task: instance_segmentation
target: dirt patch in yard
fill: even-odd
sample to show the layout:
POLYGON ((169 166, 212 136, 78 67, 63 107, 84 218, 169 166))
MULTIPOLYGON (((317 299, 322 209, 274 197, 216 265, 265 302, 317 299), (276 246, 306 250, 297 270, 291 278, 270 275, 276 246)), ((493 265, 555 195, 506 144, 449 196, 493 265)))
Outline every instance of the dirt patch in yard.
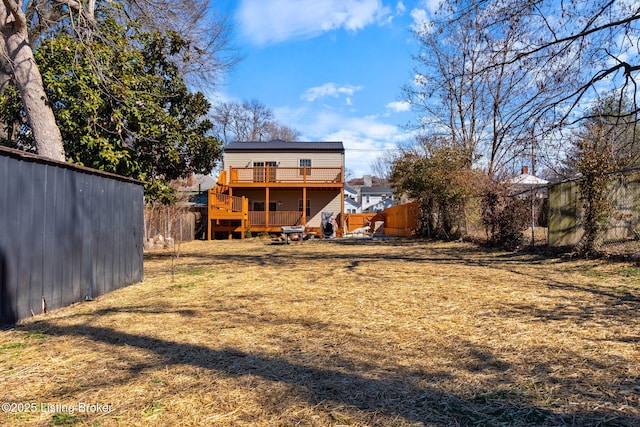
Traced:
POLYGON ((467 243, 439 243, 405 240, 313 241, 276 246, 263 239, 182 243, 173 276, 170 250, 145 254, 145 282, 27 321, 0 334, 0 425, 177 426, 310 426, 589 425, 640 426, 640 268, 632 264, 550 258, 534 255, 482 251, 467 243))

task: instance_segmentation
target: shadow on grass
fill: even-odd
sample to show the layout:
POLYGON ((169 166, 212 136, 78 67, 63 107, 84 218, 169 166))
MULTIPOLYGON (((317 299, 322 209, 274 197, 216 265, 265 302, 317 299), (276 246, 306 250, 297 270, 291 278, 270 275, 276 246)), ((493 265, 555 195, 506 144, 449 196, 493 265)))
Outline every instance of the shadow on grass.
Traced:
MULTIPOLYGON (((182 272, 188 273, 194 269, 210 269, 220 270, 229 265, 241 265, 246 268, 259 267, 283 268, 289 271, 305 271, 307 265, 321 258, 331 268, 341 265, 349 271, 356 271, 361 265, 374 271, 376 261, 399 261, 405 263, 433 263, 445 269, 460 265, 501 270, 523 277, 523 283, 535 281, 551 289, 568 291, 575 295, 575 300, 546 309, 518 304, 504 304, 504 310, 514 316, 527 316, 539 321, 572 320, 579 322, 590 320, 603 324, 608 324, 617 317, 640 311, 640 296, 627 289, 609 289, 593 284, 578 284, 563 280, 550 280, 543 263, 551 260, 560 264, 570 261, 539 254, 520 254, 489 250, 465 244, 459 245, 446 245, 411 239, 400 239, 356 241, 336 239, 311 243, 312 250, 306 250, 304 245, 298 245, 294 248, 285 247, 256 254, 237 254, 214 255, 196 252, 184 253, 184 257, 192 260, 177 268, 182 272), (317 251, 324 245, 333 245, 347 248, 347 252, 317 251), (394 248, 383 253, 366 251, 371 247, 381 247, 394 248), (540 274, 532 273, 531 265, 541 265, 540 274), (581 293, 585 296, 593 295, 598 297, 595 302, 581 297, 581 293), (522 272, 518 267, 528 267, 522 272), (218 259, 222 264, 216 265, 218 259)), ((584 267, 568 266, 561 268, 553 267, 566 273, 584 274, 584 267)), ((155 253, 149 255, 148 261, 170 258, 171 254, 155 253)))
MULTIPOLYGON (((153 353, 159 360, 157 366, 176 365, 188 365, 206 369, 229 377, 258 376, 265 380, 296 386, 301 394, 296 396, 306 399, 312 405, 331 403, 346 405, 365 411, 375 411, 395 419, 399 417, 410 422, 434 425, 482 425, 486 426, 507 425, 557 426, 562 425, 601 426, 631 426, 640 424, 640 417, 628 417, 603 410, 599 412, 563 414, 541 408, 527 401, 526 393, 519 393, 508 390, 498 390, 469 397, 458 396, 437 388, 440 380, 456 380, 443 373, 418 373, 400 369, 381 377, 372 377, 337 369, 319 368, 267 356, 249 353, 230 348, 216 350, 203 346, 176 342, 113 330, 108 328, 84 325, 74 326, 59 326, 43 320, 20 328, 56 336, 77 336, 90 339, 99 343, 120 347, 132 347, 153 353)), ((510 380, 505 371, 510 367, 497 360, 484 349, 469 348, 469 356, 478 360, 466 368, 473 370, 492 370, 499 374, 507 375, 501 385, 510 380)), ((151 369, 151 365, 144 365, 142 369, 151 369)), ((137 370, 136 374, 141 372, 139 366, 132 368, 137 370)))

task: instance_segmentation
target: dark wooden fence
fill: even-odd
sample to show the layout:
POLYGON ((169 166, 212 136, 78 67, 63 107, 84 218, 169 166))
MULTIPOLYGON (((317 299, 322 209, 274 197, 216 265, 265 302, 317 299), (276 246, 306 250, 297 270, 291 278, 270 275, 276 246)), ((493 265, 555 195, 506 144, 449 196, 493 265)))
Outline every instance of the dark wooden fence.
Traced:
MULTIPOLYGON (((626 170, 613 172, 608 175, 608 199, 611 209, 609 217, 603 225, 603 231, 599 244, 604 246, 601 250, 608 253, 607 246, 619 246, 627 241, 629 248, 617 247, 612 252, 618 252, 622 251, 637 254, 640 237, 640 166, 626 170)), ((584 218, 584 210, 580 193, 580 179, 561 182, 549 186, 549 246, 572 247, 579 244, 584 234, 583 224, 584 218)))
POLYGON ((143 276, 143 186, 139 182, 89 169, 47 160, 33 155, 0 147, 0 324, 10 324, 33 315, 95 297, 124 286, 141 281, 143 276))

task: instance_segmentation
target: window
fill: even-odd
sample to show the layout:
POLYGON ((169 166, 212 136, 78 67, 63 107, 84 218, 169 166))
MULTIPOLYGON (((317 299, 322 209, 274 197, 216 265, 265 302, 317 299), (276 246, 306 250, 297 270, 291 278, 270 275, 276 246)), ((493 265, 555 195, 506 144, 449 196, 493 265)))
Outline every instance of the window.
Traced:
POLYGON ((277 162, 273 161, 267 161, 265 162, 259 161, 257 162, 253 162, 253 177, 254 182, 274 182, 276 179, 276 172, 277 162), (267 168, 269 172, 267 176, 267 168))
POLYGON ((311 159, 300 159, 299 161, 300 171, 300 175, 311 175, 311 159))
MULTIPOLYGON (((310 217, 311 215, 310 201, 308 198, 306 201, 306 211, 305 213, 306 217, 310 217)), ((299 212, 302 212, 303 210, 303 200, 300 199, 298 204, 298 208, 299 212)))
MULTIPOLYGON (((256 211, 264 212, 266 206, 265 202, 261 201, 262 202, 253 202, 253 210, 256 211)), ((277 202, 274 202, 270 201, 269 204, 269 211, 272 212, 277 210, 277 202)))
POLYGON ((265 180, 265 166, 264 162, 253 162, 253 181, 256 182, 264 182, 265 180))

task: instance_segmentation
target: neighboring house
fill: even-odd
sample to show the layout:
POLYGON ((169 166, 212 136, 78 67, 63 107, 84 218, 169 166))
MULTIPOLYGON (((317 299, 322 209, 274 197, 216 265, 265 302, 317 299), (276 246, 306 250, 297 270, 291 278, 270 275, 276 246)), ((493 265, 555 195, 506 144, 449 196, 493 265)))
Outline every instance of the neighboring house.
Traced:
POLYGON ((374 213, 379 212, 391 206, 396 205, 388 180, 369 175, 366 175, 361 178, 355 178, 350 180, 348 185, 352 192, 357 194, 355 197, 361 208, 360 213, 374 213))
POLYGON ((529 175, 528 166, 523 166, 522 169, 521 174, 514 177, 509 180, 509 186, 512 194, 515 195, 527 197, 534 193, 537 198, 547 198, 547 189, 548 181, 530 174, 529 175))
POLYGON ((360 187, 361 208, 363 213, 368 212, 379 212, 394 205, 393 197, 393 193, 391 189, 385 186, 372 186, 368 187, 360 187))
POLYGON ((177 189, 178 195, 180 200, 187 205, 199 208, 207 208, 207 192, 216 185, 216 178, 210 175, 193 174, 181 182, 177 189))
POLYGON ((358 197, 358 191, 346 185, 344 187, 344 196, 345 198, 349 198, 357 201, 358 197))
POLYGON ((332 211, 335 217, 344 213, 343 197, 344 181, 344 148, 342 142, 295 142, 271 141, 267 142, 235 142, 225 145, 223 167, 216 185, 209 193, 209 239, 219 232, 231 237, 233 233, 240 233, 242 238, 247 231, 256 232, 280 232, 282 226, 305 225, 308 230, 319 231, 321 223, 321 212, 332 211))
POLYGON ((348 214, 351 213, 361 213, 361 206, 354 198, 344 196, 344 206, 343 211, 348 214))
POLYGON ((350 187, 345 185, 344 190, 344 212, 348 214, 349 213, 361 213, 361 204, 357 201, 358 197, 358 191, 350 187))

